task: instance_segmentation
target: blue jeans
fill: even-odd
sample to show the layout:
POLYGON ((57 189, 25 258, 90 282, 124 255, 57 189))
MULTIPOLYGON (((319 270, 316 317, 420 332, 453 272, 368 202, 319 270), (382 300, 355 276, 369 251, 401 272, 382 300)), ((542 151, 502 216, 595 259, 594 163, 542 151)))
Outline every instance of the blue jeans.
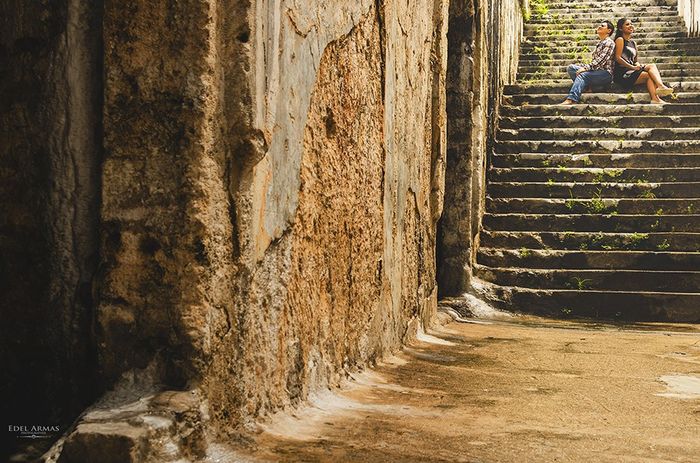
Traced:
POLYGON ((612 80, 612 76, 609 72, 602 70, 587 71, 582 73, 577 76, 576 72, 583 67, 574 64, 568 66, 567 71, 574 83, 567 98, 578 103, 580 100, 582 92, 588 87, 603 87, 611 84, 612 80))

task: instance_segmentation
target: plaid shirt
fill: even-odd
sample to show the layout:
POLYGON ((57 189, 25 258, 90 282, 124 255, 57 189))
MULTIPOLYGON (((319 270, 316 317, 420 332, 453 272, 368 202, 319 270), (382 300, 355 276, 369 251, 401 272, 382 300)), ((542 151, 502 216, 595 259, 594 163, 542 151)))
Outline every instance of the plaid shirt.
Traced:
POLYGON ((614 71, 614 52, 615 44, 612 39, 609 37, 599 42, 593 54, 593 58, 591 63, 583 66, 587 70, 607 70, 612 76, 614 71))

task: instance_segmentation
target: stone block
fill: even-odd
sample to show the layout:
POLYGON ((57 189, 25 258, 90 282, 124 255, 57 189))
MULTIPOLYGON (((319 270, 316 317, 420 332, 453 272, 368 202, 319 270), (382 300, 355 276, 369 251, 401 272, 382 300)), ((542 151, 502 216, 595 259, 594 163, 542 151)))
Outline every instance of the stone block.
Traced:
POLYGON ((79 424, 76 429, 66 440, 58 463, 142 463, 144 455, 144 451, 147 446, 147 440, 148 434, 146 430, 126 423, 109 423, 89 423, 79 424))

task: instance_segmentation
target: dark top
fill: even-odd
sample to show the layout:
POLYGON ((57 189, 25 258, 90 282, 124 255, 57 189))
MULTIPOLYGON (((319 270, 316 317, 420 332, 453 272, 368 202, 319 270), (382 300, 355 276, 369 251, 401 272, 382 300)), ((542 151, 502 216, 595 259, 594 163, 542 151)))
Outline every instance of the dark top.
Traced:
MULTIPOLYGON (((635 83, 642 71, 629 69, 616 63, 615 67, 614 78, 615 83, 629 89, 633 87, 635 83)), ((637 50, 636 43, 632 40, 627 40, 623 38, 624 44, 621 57, 624 61, 632 65, 637 61, 637 50)))

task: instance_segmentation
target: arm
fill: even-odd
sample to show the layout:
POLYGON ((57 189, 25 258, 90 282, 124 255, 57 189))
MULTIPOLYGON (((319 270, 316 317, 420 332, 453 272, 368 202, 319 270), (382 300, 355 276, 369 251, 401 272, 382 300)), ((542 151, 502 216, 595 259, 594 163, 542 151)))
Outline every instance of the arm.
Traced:
POLYGON ((622 52, 624 48, 624 40, 621 36, 615 40, 615 51, 614 49, 616 63, 625 68, 632 70, 636 70, 640 69, 640 66, 631 65, 622 58, 622 52))

